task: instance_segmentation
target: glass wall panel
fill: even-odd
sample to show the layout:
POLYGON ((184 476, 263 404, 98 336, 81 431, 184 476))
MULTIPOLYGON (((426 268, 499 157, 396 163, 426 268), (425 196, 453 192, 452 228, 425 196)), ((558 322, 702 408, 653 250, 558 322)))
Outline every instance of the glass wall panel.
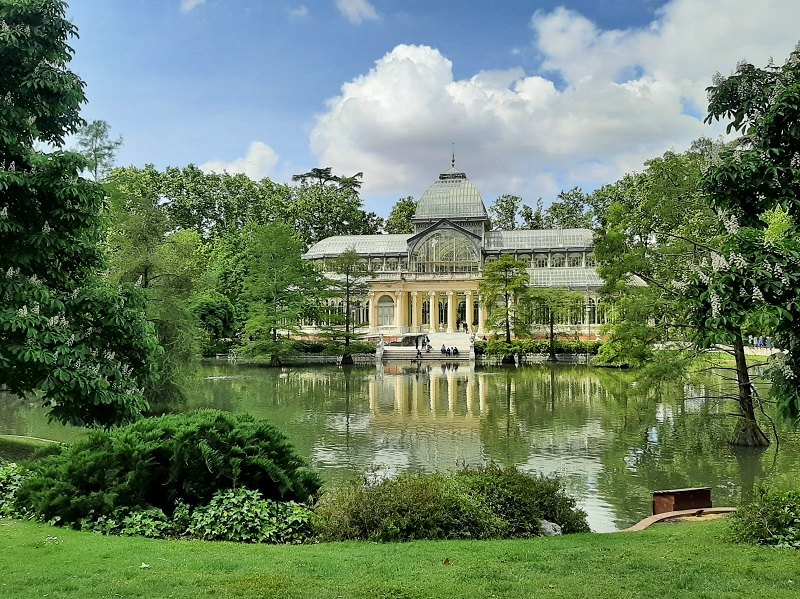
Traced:
POLYGON ((420 273, 445 273, 476 272, 479 268, 479 257, 478 252, 471 240, 461 233, 451 230, 441 230, 433 233, 418 243, 412 254, 412 271, 420 273))

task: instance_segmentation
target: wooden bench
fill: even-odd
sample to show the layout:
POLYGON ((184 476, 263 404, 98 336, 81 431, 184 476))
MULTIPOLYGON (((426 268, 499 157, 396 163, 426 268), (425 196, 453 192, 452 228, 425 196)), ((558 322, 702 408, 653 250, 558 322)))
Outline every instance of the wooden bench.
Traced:
POLYGON ((652 493, 652 511, 653 515, 674 511, 685 510, 700 508, 708 508, 712 507, 711 494, 711 487, 702 487, 700 488, 690 488, 656 491, 652 493))

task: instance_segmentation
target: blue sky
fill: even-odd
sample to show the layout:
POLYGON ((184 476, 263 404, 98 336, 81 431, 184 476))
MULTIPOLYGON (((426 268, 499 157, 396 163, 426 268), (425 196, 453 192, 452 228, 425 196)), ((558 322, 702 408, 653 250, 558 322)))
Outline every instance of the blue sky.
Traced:
POLYGON ((455 142, 457 163, 479 187, 487 204, 501 193, 518 193, 526 202, 551 201, 559 190, 579 185, 587 191, 641 167, 643 160, 671 149, 681 151, 700 135, 716 136, 723 130, 702 125, 706 88, 715 72, 729 73, 741 58, 763 65, 770 55, 782 62, 799 39, 800 3, 795 0, 712 0, 478 1, 302 0, 71 0, 67 15, 80 28, 72 68, 87 82, 86 120, 105 119, 125 140, 117 158, 120 165, 184 166, 192 162, 208 170, 225 170, 282 181, 316 166, 330 166, 341 174, 365 173, 362 194, 366 207, 386 216, 397 197, 420 195, 448 164, 451 142, 455 142))

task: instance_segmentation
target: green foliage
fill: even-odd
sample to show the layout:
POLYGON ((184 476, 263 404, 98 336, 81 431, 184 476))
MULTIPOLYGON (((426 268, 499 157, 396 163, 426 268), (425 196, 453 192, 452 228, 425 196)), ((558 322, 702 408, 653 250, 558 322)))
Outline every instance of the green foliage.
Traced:
POLYGON ((301 543, 309 539, 312 532, 313 512, 303 505, 293 502, 278 502, 264 499, 260 492, 242 488, 217 492, 207 505, 195 508, 191 514, 187 531, 191 536, 207 540, 214 540, 255 543, 301 543))
MULTIPOLYGON (((500 357, 515 354, 523 355, 548 353, 550 349, 550 342, 546 339, 515 338, 509 344, 500 339, 495 338, 485 341, 476 341, 475 346, 477 355, 486 355, 492 357, 500 357)), ((600 341, 569 341, 565 340, 555 342, 555 354, 597 354, 605 344, 600 341)))
POLYGON ((100 213, 105 202, 102 187, 79 176, 87 164, 80 155, 57 150, 46 154, 35 149, 40 142, 60 148, 66 135, 76 132, 82 124, 78 111, 84 101, 83 82, 66 68, 72 54, 67 42, 76 30, 64 17, 65 3, 55 0, 0 3, 0 55, 4 56, 0 95, 5 99, 0 109, 0 221, 0 385, 19 395, 35 392, 52 417, 69 423, 108 426, 137 418, 146 406, 142 390, 151 378, 151 364, 160 352, 151 326, 145 320, 141 295, 130 287, 113 285, 100 275, 105 266, 101 248, 100 213))
POLYGON ((487 264, 484 269, 483 277, 478 286, 478 292, 483 298, 489 310, 489 325, 495 330, 503 330, 505 334, 506 343, 511 343, 511 332, 513 316, 513 311, 512 307, 514 300, 528 289, 529 277, 526 263, 516 259, 512 255, 504 254, 498 259, 487 264))
POLYGON ((13 517, 18 515, 16 508, 16 493, 24 477, 23 468, 12 462, 10 463, 0 463, 0 518, 7 517, 13 517))
POLYGON ((561 524, 565 532, 588 531, 585 513, 575 508, 575 501, 566 495, 560 481, 555 477, 530 476, 511 468, 503 469, 496 466, 481 467, 447 475, 434 473, 420 474, 405 473, 393 479, 383 480, 376 484, 352 483, 323 495, 316 509, 319 521, 317 526, 322 540, 345 540, 404 541, 424 539, 448 539, 471 538, 475 539, 528 537, 540 534, 539 527, 542 518, 561 524))
POLYGON ((514 467, 503 468, 494 464, 477 468, 466 468, 457 474, 457 480, 464 485, 468 493, 483 498, 494 514, 506 523, 505 537, 516 538, 539 535, 540 520, 546 520, 561 525, 563 534, 589 532, 586 513, 576 507, 576 501, 566 493, 561 480, 555 476, 531 475, 521 472, 514 467))
POLYGON ((313 315, 314 308, 323 291, 322 278, 311 262, 302 259, 303 244, 287 225, 280 224, 258 225, 249 223, 242 232, 246 250, 246 273, 243 288, 243 299, 248 302, 247 320, 244 329, 245 336, 250 342, 250 347, 245 346, 244 351, 253 354, 269 354, 275 357, 291 353, 292 347, 281 333, 291 334, 299 331, 301 317, 313 315))
POLYGON ((385 232, 388 234, 408 234, 413 233, 414 228, 411 219, 414 215, 416 211, 418 202, 413 197, 409 196, 400 199, 395 203, 385 224, 385 232))
POLYGON ((92 174, 94 180, 99 181, 104 179, 113 166, 117 149, 122 145, 122 138, 110 139, 110 126, 105 120, 94 120, 81 127, 77 133, 78 152, 86 159, 88 171, 92 174))
POLYGON ((320 519, 318 527, 321 540, 366 540, 388 542, 428 539, 480 539, 501 537, 504 530, 504 522, 492 514, 484 502, 467 494, 453 477, 440 474, 406 474, 370 486, 362 483, 353 483, 323 495, 315 511, 320 519))
POLYGON ((734 539, 740 542, 800 549, 800 492, 794 491, 780 492, 759 488, 751 500, 738 508, 731 520, 731 529, 734 539))
POLYGON ((33 465, 18 494, 18 504, 33 510, 40 518, 77 526, 83 519, 96 520, 101 517, 112 517, 120 510, 159 508, 170 515, 181 502, 195 507, 207 503, 216 491, 244 486, 261 492, 268 499, 308 501, 319 490, 320 480, 294 451, 282 434, 269 424, 246 415, 235 415, 210 409, 192 413, 144 419, 134 424, 109 431, 94 431, 59 454, 39 461, 33 465))
POLYGON ((545 210, 544 223, 547 228, 591 228, 593 223, 593 213, 591 209, 589 197, 577 186, 570 190, 559 192, 556 200, 545 210))
POLYGON ((513 230, 517 228, 517 217, 522 200, 519 196, 505 194, 498 197, 493 204, 489 207, 488 211, 492 221, 492 227, 496 230, 513 230))
POLYGON ((332 323, 327 334, 333 338, 340 338, 344 340, 345 349, 344 354, 352 354, 350 347, 352 340, 357 339, 360 335, 354 332, 354 322, 355 318, 354 309, 355 304, 365 297, 369 289, 367 278, 371 273, 362 266, 361 259, 353 247, 329 261, 326 269, 331 275, 326 282, 326 287, 331 295, 341 298, 342 302, 343 313, 339 319, 333 314, 332 323))

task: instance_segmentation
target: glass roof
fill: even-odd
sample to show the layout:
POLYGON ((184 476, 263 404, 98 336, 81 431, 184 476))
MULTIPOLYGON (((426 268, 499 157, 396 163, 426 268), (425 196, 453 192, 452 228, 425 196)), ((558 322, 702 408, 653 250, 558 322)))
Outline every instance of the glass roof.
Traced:
POLYGON ((439 175, 439 180, 435 181, 422 195, 413 219, 466 218, 488 218, 487 212, 480 194, 476 187, 467 179, 465 174, 452 167, 447 171, 439 175))
POLYGON ((508 250, 542 250, 562 248, 589 248, 593 246, 593 232, 588 229, 578 228, 576 229, 530 230, 492 231, 486 233, 484 248, 489 251, 508 250))
POLYGON ((354 235, 329 237, 314 244, 307 252, 304 257, 308 259, 313 259, 337 256, 353 248, 359 255, 398 254, 405 254, 407 250, 407 240, 412 235, 402 234, 388 234, 386 235, 354 235))
MULTIPOLYGON (((530 276, 530 284, 534 287, 565 287, 575 290, 590 290, 597 289, 603 285, 603 280, 594 267, 553 267, 551 268, 534 268, 528 269, 530 276)), ((630 285, 643 287, 647 284, 637 276, 633 275, 629 279, 630 285)))
POLYGON ((531 286, 538 287, 566 287, 572 289, 595 289, 603 286, 603 281, 595 269, 591 267, 555 267, 551 268, 539 268, 529 269, 531 286))

